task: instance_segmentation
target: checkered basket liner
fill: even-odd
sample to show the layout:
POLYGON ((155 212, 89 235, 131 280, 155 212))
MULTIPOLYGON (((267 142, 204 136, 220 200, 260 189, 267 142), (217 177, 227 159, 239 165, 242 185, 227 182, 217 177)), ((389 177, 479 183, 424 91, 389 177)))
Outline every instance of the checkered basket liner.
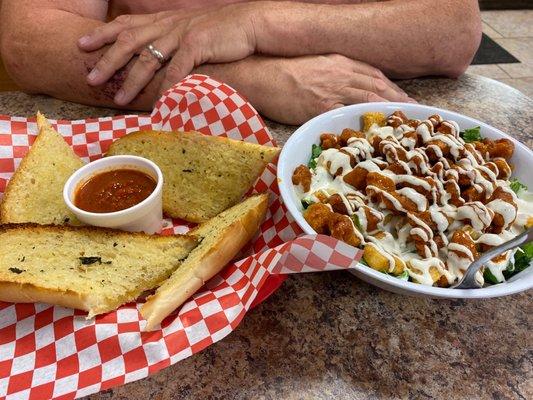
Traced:
MULTIPOLYGON (((286 273, 317 271, 355 267, 362 252, 332 238, 320 235, 300 236, 301 232, 282 204, 276 180, 276 166, 269 165, 254 186, 254 192, 270 192, 269 211, 260 231, 243 252, 240 260, 227 266, 178 310, 164 320, 159 331, 141 332, 145 324, 139 312, 140 303, 127 304, 112 312, 87 321, 84 312, 45 304, 16 304, 0 302, 0 398, 23 399, 76 398, 140 379, 189 356, 222 339, 236 328, 248 310, 268 297, 282 282, 286 273)), ((100 158, 114 140, 136 130, 196 130, 208 135, 224 136, 266 145, 276 145, 257 112, 233 89, 206 76, 194 75, 188 77, 165 93, 150 116, 130 115, 73 121, 51 121, 79 156, 88 162, 100 158)), ((6 116, 0 116, 0 197, 5 190, 6 184, 35 139, 37 131, 35 119, 6 116)), ((167 220, 164 234, 183 233, 193 226, 178 220, 167 220)))

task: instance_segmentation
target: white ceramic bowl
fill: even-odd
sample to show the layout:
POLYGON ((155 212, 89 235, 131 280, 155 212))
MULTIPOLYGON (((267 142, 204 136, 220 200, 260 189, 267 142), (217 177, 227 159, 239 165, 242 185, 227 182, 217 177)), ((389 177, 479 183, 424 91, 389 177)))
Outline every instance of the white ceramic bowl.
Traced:
MULTIPOLYGON (((517 167, 513 175, 533 190, 533 152, 524 145, 497 129, 477 120, 457 113, 434 107, 407 103, 368 103, 348 106, 330 111, 314 118, 303 125, 289 138, 282 150, 278 165, 278 180, 282 198, 290 213, 305 233, 310 234, 316 233, 304 219, 302 213, 303 209, 291 180, 293 171, 298 165, 307 163, 311 155, 311 145, 320 143, 320 135, 325 132, 340 134, 343 128, 361 129, 360 118, 363 113, 372 111, 381 112, 388 115, 397 110, 402 110, 408 117, 416 119, 425 119, 433 114, 440 114, 443 118, 457 121, 462 130, 479 126, 484 137, 495 139, 504 137, 512 140, 515 144, 515 152, 511 162, 517 167)), ((533 286, 533 270, 531 266, 504 283, 480 289, 454 289, 434 287, 404 281, 385 274, 359 263, 353 273, 361 279, 377 286, 397 293, 438 298, 482 298, 508 295, 529 289, 533 286)))
POLYGON ((162 199, 163 177, 161 170, 156 164, 149 160, 138 156, 121 155, 102 158, 90 163, 77 170, 67 181, 64 187, 63 194, 64 200, 69 209, 73 212, 80 221, 90 225, 109 228, 113 228, 133 232, 142 231, 149 234, 160 232, 162 228, 162 199), (149 175, 156 180, 156 186, 154 190, 146 199, 132 207, 120 211, 108 213, 96 213, 84 211, 74 205, 74 196, 79 186, 93 176, 102 172, 121 168, 130 168, 139 170, 149 175))

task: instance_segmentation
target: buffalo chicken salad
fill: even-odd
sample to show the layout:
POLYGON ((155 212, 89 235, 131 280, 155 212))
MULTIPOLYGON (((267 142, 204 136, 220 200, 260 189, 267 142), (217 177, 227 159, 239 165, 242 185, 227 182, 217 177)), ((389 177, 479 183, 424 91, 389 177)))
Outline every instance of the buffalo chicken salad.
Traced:
MULTIPOLYGON (((300 165, 293 172, 292 181, 304 208, 303 217, 317 233, 329 235, 364 250, 362 261, 370 267, 398 278, 426 285, 449 287, 460 279, 467 267, 485 251, 515 237, 533 225, 533 196, 522 183, 512 177, 513 167, 510 161, 514 151, 514 143, 507 139, 490 140, 482 137, 481 127, 462 130, 455 121, 444 120, 440 115, 433 115, 424 120, 410 119, 400 110, 387 117, 381 113, 367 113, 362 116, 362 131, 345 128, 341 134, 322 133, 319 144, 313 144, 309 165, 300 165)), ((529 244, 507 252, 491 260, 478 274, 477 279, 484 284, 497 284, 528 267, 533 256, 533 245, 529 244)))

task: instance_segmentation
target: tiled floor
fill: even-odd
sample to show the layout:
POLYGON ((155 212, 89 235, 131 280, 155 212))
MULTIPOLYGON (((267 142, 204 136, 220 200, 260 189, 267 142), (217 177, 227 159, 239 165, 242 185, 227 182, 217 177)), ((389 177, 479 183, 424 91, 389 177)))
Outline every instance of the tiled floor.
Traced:
POLYGON ((474 73, 492 78, 506 83, 518 89, 533 99, 533 10, 518 10, 516 11, 486 11, 482 12, 483 27, 483 32, 516 57, 521 63, 508 64, 478 65, 469 67, 468 72, 474 73))

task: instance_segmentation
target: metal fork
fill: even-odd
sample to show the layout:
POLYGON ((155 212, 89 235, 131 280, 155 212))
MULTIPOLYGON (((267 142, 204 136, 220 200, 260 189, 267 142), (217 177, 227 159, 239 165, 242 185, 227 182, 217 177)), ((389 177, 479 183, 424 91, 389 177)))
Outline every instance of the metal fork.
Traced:
POLYGON ((478 270, 486 263, 495 257, 503 253, 520 245, 533 241, 533 228, 531 228, 513 239, 493 248, 486 252, 479 258, 470 264, 463 276, 457 284, 451 286, 451 288, 458 289, 470 289, 481 288, 482 286, 476 281, 475 276, 478 270))

